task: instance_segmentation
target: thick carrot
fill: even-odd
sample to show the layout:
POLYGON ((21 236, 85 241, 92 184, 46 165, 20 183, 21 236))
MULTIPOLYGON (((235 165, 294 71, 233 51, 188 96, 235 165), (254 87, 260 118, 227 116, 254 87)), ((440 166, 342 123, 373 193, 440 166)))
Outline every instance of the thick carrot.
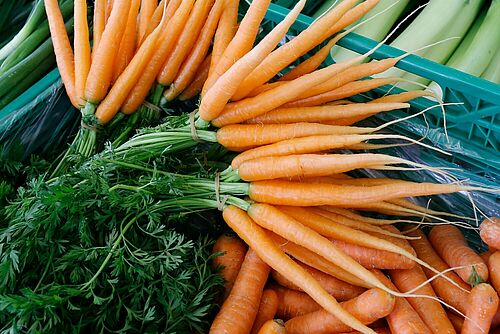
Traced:
POLYGON ((139 41, 143 40, 152 17, 157 6, 158 0, 141 0, 139 20, 138 19, 137 39, 135 40, 139 41))
POLYGON ((496 250, 492 248, 487 249, 489 250, 479 253, 479 255, 483 260, 486 263, 488 263, 490 257, 496 250))
POLYGON ((91 63, 91 52, 89 38, 89 34, 87 18, 87 0, 75 0, 74 5, 74 55, 75 77, 75 88, 80 107, 85 104, 84 97, 84 90, 91 63))
POLYGON ((131 0, 131 5, 127 20, 126 27, 124 32, 120 43, 119 50, 114 63, 113 76, 112 82, 114 83, 124 70, 130 62, 133 57, 136 50, 137 26, 137 17, 139 10, 140 4, 140 0, 131 0))
POLYGON ((430 92, 422 90, 412 90, 414 91, 402 92, 402 93, 383 96, 379 98, 373 100, 368 103, 386 103, 407 102, 419 97, 428 96, 432 96, 434 95, 430 92))
POLYGON ((260 227, 242 210, 234 206, 229 206, 223 212, 223 216, 226 222, 249 246, 255 250, 260 257, 274 269, 288 277, 320 305, 330 313, 336 315, 342 322, 351 327, 364 333, 374 334, 373 330, 369 329, 353 316, 344 310, 334 298, 328 294, 314 278, 281 251, 260 227))
POLYGON ((321 306, 317 303, 310 297, 306 293, 276 285, 272 285, 269 287, 276 292, 278 299, 278 308, 276 313, 276 317, 286 320, 302 315, 310 313, 321 309, 321 306))
MULTIPOLYGON (((210 121, 217 117, 222 111, 238 87, 241 82, 241 78, 249 74, 277 45, 297 18, 305 4, 305 0, 300 0, 285 18, 269 33, 261 40, 257 46, 237 60, 236 62, 223 73, 220 74, 216 81, 211 84, 202 98, 199 109, 200 117, 206 121, 210 121)), ((266 8, 270 3, 263 2, 262 6, 266 8)), ((249 11, 253 8, 251 6, 249 11)))
POLYGON ((243 81, 237 91, 233 96, 234 100, 240 100, 245 97, 256 88, 268 81, 280 71, 313 48, 331 35, 328 30, 351 8, 356 4, 356 0, 346 0, 341 3, 298 35, 296 37, 273 52, 256 68, 243 81))
MULTIPOLYGON (((121 107, 121 111, 126 114, 130 114, 136 111, 144 101, 155 81, 156 77, 162 66, 165 60, 173 48, 185 26, 187 19, 195 0, 183 0, 172 17, 168 22, 159 39, 156 50, 148 65, 144 70, 140 78, 121 107)), ((170 5, 167 10, 169 10, 170 5)))
POLYGON ((400 109, 405 109, 411 106, 406 103, 381 103, 377 104, 359 103, 354 104, 330 106, 329 105, 309 107, 285 108, 279 108, 257 117, 247 120, 246 123, 253 124, 273 124, 284 123, 307 122, 326 122, 335 121, 360 116, 367 117, 382 112, 400 109))
MULTIPOLYGON (((445 281, 442 277, 435 278, 431 283, 431 284, 436 294, 448 304, 459 310, 460 312, 465 313, 467 308, 468 293, 466 291, 471 288, 461 280, 460 277, 453 272, 446 272, 445 276, 461 286, 462 290, 445 281)), ((407 235, 414 237, 419 237, 420 239, 409 241, 412 246, 415 250, 419 258, 426 262, 438 270, 444 271, 450 268, 439 256, 432 247, 432 246, 423 232, 419 229, 410 231, 408 227, 405 231, 408 231, 407 235)), ((435 274, 424 267, 423 270, 428 278, 433 276, 435 274)))
POLYGON ((461 333, 466 334, 480 334, 488 333, 491 326, 492 320, 498 309, 499 303, 499 298, 497 293, 492 286, 486 283, 481 283, 473 288, 472 289, 468 301, 468 305, 466 315, 467 317, 464 322, 461 333))
POLYGON ((462 329, 464 320, 464 318, 455 314, 456 313, 448 312, 447 311, 447 315, 454 328, 457 333, 460 333, 462 329))
POLYGON ((214 65, 213 73, 209 73, 209 76, 203 90, 203 97, 207 91, 208 92, 219 78, 237 61, 249 51, 251 50, 258 32, 260 25, 270 3, 270 0, 254 0, 251 4, 243 18, 236 33, 233 38, 227 46, 223 53, 214 65))
MULTIPOLYGON (((325 290, 339 301, 343 301, 351 299, 361 294, 365 289, 348 283, 320 271, 304 264, 298 263, 306 270, 320 283, 325 290)), ((274 280, 281 285, 290 289, 301 291, 301 289, 288 279, 276 271, 272 270, 271 274, 274 280)))
POLYGON ((463 281, 472 285, 476 285, 477 279, 485 283, 488 279, 488 269, 486 264, 479 255, 472 250, 468 245, 462 233, 457 227, 450 225, 442 225, 433 227, 429 234, 429 240, 436 251, 445 262, 451 267, 467 266, 466 268, 456 269, 455 272, 461 277, 463 281))
MULTIPOLYGON (((390 314, 386 318, 392 333, 405 334, 422 334, 426 333, 431 334, 431 331, 423 321, 418 314, 409 303, 406 298, 396 298, 394 308, 390 314)), ((390 289, 397 290, 396 286, 381 272, 377 270, 373 270, 373 272, 377 277, 380 280, 390 289)))
POLYGON ((157 77, 157 81, 164 86, 169 85, 174 81, 179 70, 182 64, 192 49, 208 16, 211 9, 214 4, 215 0, 206 0, 204 1, 196 1, 188 18, 186 24, 189 29, 184 29, 180 35, 176 44, 173 49, 164 62, 162 68, 157 77))
POLYGON ((173 85, 170 86, 169 89, 164 92, 164 97, 169 101, 173 100, 179 93, 179 100, 184 101, 188 100, 194 97, 200 93, 205 82, 208 76, 209 69, 211 60, 211 54, 209 54, 197 70, 194 76, 194 80, 181 92, 180 92, 180 88, 185 84, 181 82, 189 78, 185 77, 180 78, 177 85, 177 78, 173 85))
POLYGON ((106 18, 105 14, 106 8, 106 0, 94 0, 93 27, 93 48, 92 52, 97 49, 101 39, 103 31, 104 31, 106 18))
POLYGON ((44 0, 45 8, 54 49, 54 53, 56 57, 57 66, 59 71, 68 96, 75 107, 79 108, 80 103, 75 86, 75 75, 74 56, 66 29, 64 20, 58 4, 58 0, 44 0))
POLYGON ((273 289, 267 289, 263 291, 258 311, 252 329, 250 333, 253 334, 257 334, 262 328, 267 321, 274 319, 278 308, 279 300, 277 294, 273 289))
POLYGON ((489 271, 490 279, 492 285, 499 294, 500 292, 500 251, 495 251, 489 258, 487 264, 488 262, 488 267, 489 271))
POLYGON ((269 320, 265 323, 264 324, 258 334, 285 334, 286 332, 283 321, 282 321, 278 319, 273 319, 269 320))
POLYGON ((224 300, 229 295, 239 272, 247 251, 246 245, 239 239, 235 237, 226 235, 223 235, 218 238, 213 247, 212 253, 223 253, 223 254, 214 258, 213 263, 216 268, 220 268, 220 274, 225 280, 224 300))
POLYGON ((500 249, 500 218, 490 218, 484 220, 480 226, 480 237, 487 245, 496 249, 500 249))
POLYGON ((256 317, 263 290, 269 274, 270 268, 252 249, 249 249, 242 264, 232 290, 228 297, 223 304, 219 312, 213 322, 210 329, 210 333, 214 334, 219 333, 249 333, 256 317))
MULTIPOLYGON (((395 298, 383 290, 377 289, 370 289, 354 299, 341 303, 342 307, 359 319, 363 324, 370 324, 376 320, 384 317, 391 313, 395 305, 395 298)), ((286 332, 291 334, 296 333, 335 333, 349 331, 349 327, 342 323, 334 316, 322 310, 315 311, 315 312, 293 318, 285 323, 286 332)))
MULTIPOLYGON (((454 328, 441 304, 436 300, 425 298, 407 298, 407 300, 427 326, 434 334, 452 334, 456 333, 454 328)), ((400 270, 390 270, 389 273, 392 281, 399 291, 404 292, 410 291, 427 280, 426 276, 422 269, 418 266, 413 267, 415 268, 400 270)), ((431 296, 436 297, 434 291, 429 283, 415 291, 415 294, 431 296)))

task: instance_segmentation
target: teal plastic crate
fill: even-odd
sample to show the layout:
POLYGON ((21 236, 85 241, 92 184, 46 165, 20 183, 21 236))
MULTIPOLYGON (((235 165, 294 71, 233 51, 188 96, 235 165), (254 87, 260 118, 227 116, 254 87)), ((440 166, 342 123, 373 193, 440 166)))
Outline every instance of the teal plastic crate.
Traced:
MULTIPOLYGON (((421 76, 436 82, 443 88, 443 97, 445 102, 462 102, 463 105, 446 107, 446 119, 450 142, 440 135, 435 135, 434 141, 438 142, 439 146, 455 148, 453 159, 477 174, 488 175, 498 178, 500 173, 500 85, 488 81, 428 60, 419 56, 411 55, 398 62, 397 67, 408 72, 421 76)), ((361 54, 366 52, 376 46, 377 42, 351 32, 337 43, 341 46, 361 54)), ((432 129, 439 131, 443 129, 443 117, 440 109, 436 108, 426 113, 427 121, 432 129)), ((271 4, 265 18, 276 23, 281 21, 290 10, 275 4, 271 4)), ((377 50, 370 58, 381 59, 400 56, 404 51, 385 45, 377 50)), ((313 22, 312 18, 301 14, 292 27, 297 33, 305 29, 313 22)), ((420 98, 411 102, 412 108, 422 110, 436 103, 424 98, 420 98)), ((411 133, 415 134, 414 129, 420 129, 425 126, 424 122, 414 119, 415 127, 399 126, 398 130, 404 133, 411 133)), ((391 87, 384 87, 374 92, 383 94, 391 87)), ((327 62, 334 62, 330 57, 327 62)), ((387 114, 399 115, 395 112, 387 114)))

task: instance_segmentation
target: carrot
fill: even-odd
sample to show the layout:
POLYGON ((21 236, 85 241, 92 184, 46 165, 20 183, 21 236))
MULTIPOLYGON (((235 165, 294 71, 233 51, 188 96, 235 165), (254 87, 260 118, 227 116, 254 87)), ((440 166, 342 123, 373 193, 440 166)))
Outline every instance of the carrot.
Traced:
POLYGON ((465 334, 488 333, 491 325, 492 320, 498 309, 499 303, 499 298, 497 293, 492 286, 486 283, 481 283, 472 288, 468 301, 468 306, 466 314, 467 317, 464 322, 461 333, 465 334))
POLYGON ((65 23, 58 4, 58 0, 44 0, 45 8, 54 49, 54 53, 56 57, 57 66, 59 71, 68 96, 75 107, 79 108, 80 103, 75 86, 75 74, 74 57, 73 52, 65 26, 65 23))
MULTIPOLYGON (((444 333, 454 334, 455 330, 444 309, 438 301, 426 298, 407 298, 408 303, 413 307, 420 317, 431 331, 436 334, 446 334, 444 333)), ((400 270, 390 270, 389 273, 392 281, 399 291, 406 292, 415 288, 427 280, 426 276, 422 269, 418 266, 413 267, 415 268, 400 270)), ((427 284, 415 291, 416 294, 436 297, 435 293, 430 284, 427 284)))
POLYGON ((396 220, 380 219, 363 216, 358 213, 346 209, 338 208, 330 206, 321 207, 321 209, 337 216, 331 216, 332 217, 339 217, 337 219, 343 219, 338 216, 342 216, 351 220, 365 222, 372 225, 381 226, 402 222, 404 222, 400 220, 396 220))
MULTIPOLYGON (((373 327, 374 331, 378 334, 391 334, 391 332, 389 328, 383 327, 373 327)), ((341 333, 344 334, 355 334, 360 332, 347 332, 345 333, 341 333)))
POLYGON ((271 319, 266 322, 262 327, 258 334, 285 334, 286 332, 284 325, 284 323, 280 320, 271 319))
POLYGON ((175 46, 162 65, 162 68, 158 75, 157 80, 160 84, 165 86, 170 84, 174 81, 179 70, 183 62, 192 49, 208 16, 211 9, 214 4, 215 0, 206 0, 204 1, 196 1, 187 20, 186 25, 190 29, 184 29, 181 33, 175 46))
POLYGON ((233 100, 240 100, 247 96, 253 90, 268 81, 280 71, 313 48, 331 35, 328 30, 351 8, 356 4, 356 0, 347 0, 342 2, 337 6, 302 32, 289 42, 280 47, 273 52, 243 80, 237 91, 233 96, 233 100))
MULTIPOLYGON (((370 289, 354 299, 341 303, 342 307, 348 312, 352 314, 365 324, 370 324, 376 320, 384 317, 391 313, 395 305, 395 298, 386 292, 379 289, 370 289)), ((336 333, 350 330, 350 328, 341 322, 334 316, 322 310, 319 310, 311 313, 293 318, 285 323, 286 332, 291 334, 296 333, 336 333)))
POLYGON ((75 88, 79 103, 80 106, 85 104, 84 97, 84 91, 86 82, 90 67, 91 59, 91 52, 89 38, 89 34, 87 18, 87 0, 76 0, 74 3, 74 56, 75 78, 75 88))
POLYGON ((477 281, 484 282, 488 281, 488 269, 486 264, 479 255, 474 252, 468 245, 462 233, 457 227, 450 225, 442 225, 433 227, 429 234, 429 240, 436 251, 449 266, 452 267, 467 266, 466 268, 456 269, 455 272, 461 277, 463 281, 472 285, 475 285, 477 281))
POLYGON ((214 334, 219 333, 248 333, 253 324, 256 317, 259 305, 268 276, 270 269, 268 265, 260 259, 260 257, 251 249, 249 249, 242 264, 232 290, 220 309, 211 326, 210 333, 214 334))
POLYGON ((95 0, 94 3, 93 26, 93 52, 97 49, 99 44, 105 27, 106 15, 105 10, 106 12, 106 0, 95 0))
POLYGON ((400 109, 405 109, 411 106, 406 103, 381 103, 377 104, 359 103, 346 105, 303 107, 279 108, 257 117, 247 120, 246 123, 253 124, 272 124, 283 123, 306 122, 327 122, 340 120, 353 117, 363 116, 370 116, 382 112, 400 109))
POLYGON ((262 330, 265 323, 274 318, 276 314, 278 307, 279 302, 278 297, 275 291, 271 289, 267 289, 263 291, 257 315, 252 328, 251 334, 257 334, 261 330, 262 330))
MULTIPOLYGON (((320 271, 304 264, 298 263, 300 265, 312 275, 321 285, 325 290, 339 301, 343 301, 351 299, 361 294, 365 289, 348 283, 320 271)), ((274 280, 281 285, 289 289, 301 291, 301 289, 281 274, 273 270, 271 274, 274 280)))
MULTIPOLYGON (((433 333, 431 331, 410 304, 406 298, 397 298, 393 310, 386 318, 392 333, 410 334, 433 333)), ((384 275, 381 271, 377 270, 371 271, 389 288, 397 291, 397 287, 393 284, 389 278, 384 275)))
POLYGON ((145 33, 141 40, 137 40, 137 48, 139 48, 145 40, 153 31, 158 25, 162 19, 163 16, 164 18, 163 20, 168 22, 173 14, 180 4, 180 0, 167 1, 167 10, 164 16, 165 4, 165 0, 161 0, 154 12, 148 25, 145 33))
POLYGON ((321 309, 321 306, 317 303, 310 297, 306 293, 290 289, 280 286, 276 285, 272 285, 271 288, 276 294, 278 298, 278 308, 276 313, 276 317, 286 320, 302 315, 310 313, 321 309))
POLYGON ((422 90, 412 90, 414 91, 402 92, 402 93, 383 96, 379 98, 373 100, 368 103, 386 103, 407 102, 416 98, 426 96, 432 96, 434 95, 430 92, 422 90))
POLYGON ((212 253, 217 253, 222 252, 223 254, 214 258, 213 263, 216 268, 221 268, 220 274, 225 279, 225 287, 224 298, 225 300, 231 291, 244 259, 247 250, 245 244, 238 238, 226 235, 223 235, 218 238, 213 247, 212 253))
POLYGON ((349 97, 372 90, 391 83, 399 79, 392 77, 380 78, 354 81, 327 92, 306 98, 284 104, 283 107, 308 107, 321 105, 325 103, 349 97))
POLYGON ((157 6, 157 0, 141 0, 139 20, 138 21, 137 37, 136 40, 139 41, 143 40, 147 30, 148 26, 151 21, 152 17, 157 6))
MULTIPOLYGON (((468 293, 463 290, 470 290, 470 287, 461 280, 460 277, 453 272, 446 272, 445 276, 452 280, 462 288, 462 290, 452 285, 441 277, 434 279, 431 284, 436 294, 448 304, 459 310, 460 312, 465 313, 467 306, 468 293)), ((421 230, 417 229, 407 233, 407 235, 421 238, 417 240, 409 240, 410 243, 417 253, 418 257, 440 271, 444 271, 450 268, 439 256, 435 251, 425 235, 421 230)), ((426 268, 422 268, 428 278, 434 274, 426 268)))
POLYGON ((453 313, 449 312, 447 312, 447 315, 454 328, 457 333, 460 333, 462 329, 464 320, 464 318, 453 313))
POLYGON ((209 69, 212 55, 210 53, 197 70, 194 76, 194 80, 181 92, 180 89, 186 84, 182 82, 188 79, 188 77, 179 77, 179 81, 176 80, 173 85, 170 86, 169 89, 164 92, 164 97, 169 101, 173 100, 180 92, 179 100, 184 101, 188 100, 194 97, 200 93, 205 82, 208 76, 209 69))
POLYGON ((255 250, 260 257, 274 269, 288 277, 320 305, 330 313, 336 315, 342 322, 351 327, 364 333, 374 334, 374 331, 365 326, 358 320, 343 309, 333 297, 328 294, 314 278, 281 251, 259 226, 242 210, 234 206, 229 206, 223 212, 223 217, 226 222, 249 246, 255 250))
POLYGON ((108 21, 112 11, 113 7, 114 0, 107 0, 107 4, 105 10, 105 15, 106 25, 108 21))
POLYGON ((118 51, 121 39, 124 32, 131 4, 130 0, 118 1, 111 12, 102 35, 98 48, 94 52, 92 61, 85 87, 85 100, 91 103, 96 104, 103 100, 107 93, 112 79, 113 71, 113 67, 118 51))
POLYGON ((112 82, 114 83, 130 62, 134 55, 136 48, 136 40, 137 36, 136 32, 137 22, 137 16, 139 12, 140 0, 131 0, 131 5, 127 20, 126 27, 121 40, 118 53, 115 60, 114 65, 112 82))
POLYGON ((367 0, 357 5, 351 9, 343 16, 329 29, 328 34, 332 34, 336 33, 350 25, 355 22, 367 13, 377 5, 380 0, 367 0))
POLYGON ((203 90, 203 97, 207 91, 208 92, 219 78, 237 61, 249 51, 251 50, 258 32, 260 25, 270 3, 270 0, 254 0, 251 4, 243 18, 236 33, 220 57, 214 65, 215 66, 213 72, 208 74, 209 76, 203 90))
POLYGON ((488 264, 490 279, 492 285, 498 293, 500 290, 500 251, 496 251, 490 256, 488 260, 488 264))
MULTIPOLYGON (((285 18, 269 33, 261 40, 257 46, 237 60, 223 73, 219 73, 218 79, 208 86, 209 88, 203 96, 199 109, 200 117, 206 121, 210 121, 217 117, 222 111, 238 87, 241 82, 241 78, 249 74, 276 46, 285 35, 290 27, 297 18, 305 4, 305 0, 300 0, 285 18)), ((268 3, 263 2, 263 6, 267 9, 268 3)), ((252 10, 251 5, 249 12, 252 10)))
POLYGON ((154 54, 148 65, 144 70, 140 78, 121 107, 121 111, 126 114, 130 114, 136 111, 144 101, 148 93, 155 81, 157 75, 163 65, 165 60, 173 48, 185 26, 187 20, 192 7, 194 3, 194 0, 183 0, 172 17, 168 22, 160 37, 154 54))
POLYGON ((496 249, 500 249, 500 218, 490 218, 484 220, 480 226, 480 237, 487 245, 496 249))

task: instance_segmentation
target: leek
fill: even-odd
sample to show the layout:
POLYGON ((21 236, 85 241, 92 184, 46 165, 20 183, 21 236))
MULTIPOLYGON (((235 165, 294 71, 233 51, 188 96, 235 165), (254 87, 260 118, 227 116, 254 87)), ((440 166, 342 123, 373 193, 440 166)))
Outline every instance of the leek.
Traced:
POLYGON ((491 81, 495 83, 500 84, 500 51, 497 51, 495 56, 490 63, 484 72, 482 73, 481 77, 484 79, 491 81))

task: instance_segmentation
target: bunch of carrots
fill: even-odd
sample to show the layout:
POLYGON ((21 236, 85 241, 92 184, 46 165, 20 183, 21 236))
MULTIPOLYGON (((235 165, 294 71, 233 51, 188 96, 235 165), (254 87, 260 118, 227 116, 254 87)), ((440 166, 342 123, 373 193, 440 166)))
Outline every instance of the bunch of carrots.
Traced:
MULTIPOLYGON (((218 143, 233 151, 241 152, 215 183, 215 196, 225 221, 251 250, 238 250, 239 260, 234 263, 237 278, 210 331, 214 333, 246 333, 277 316, 287 321, 283 327, 290 333, 375 332, 368 324, 386 316, 392 332, 405 334, 404 328, 414 320, 423 332, 444 333, 455 331, 440 302, 464 317, 462 333, 480 333, 488 331, 498 307, 498 294, 486 283, 490 269, 478 257, 464 262, 464 256, 452 256, 441 241, 451 227, 434 227, 430 236, 436 250, 446 263, 421 254, 433 249, 426 244, 422 252, 417 244, 427 240, 418 230, 406 230, 402 233, 391 225, 405 220, 368 218, 352 210, 447 220, 438 216, 464 217, 433 211, 415 204, 405 198, 466 191, 499 191, 468 186, 455 181, 447 184, 419 183, 386 178, 371 179, 347 177, 344 173, 357 169, 426 169, 447 175, 446 171, 383 154, 373 153, 351 154, 332 152, 339 149, 374 150, 388 145, 368 143, 369 140, 400 139, 426 145, 402 136, 374 133, 386 127, 364 128, 352 125, 377 113, 409 107, 408 101, 430 93, 419 91, 386 96, 366 103, 352 103, 346 98, 398 81, 394 78, 364 79, 393 67, 407 55, 368 63, 362 63, 376 48, 358 57, 321 68, 330 48, 350 30, 341 31, 376 5, 379 0, 344 0, 292 40, 277 47, 304 7, 305 0, 300 0, 284 19, 255 46, 255 39, 271 0, 254 0, 238 24, 238 0, 174 0, 157 2, 121 0, 96 2, 94 10, 94 42, 92 51, 87 47, 88 35, 75 33, 74 54, 60 25, 56 0, 45 0, 58 63, 66 89, 74 104, 82 107, 85 125, 77 138, 84 147, 80 154, 88 154, 96 133, 87 119, 94 117, 97 125, 106 124, 119 113, 130 114, 140 109, 149 92, 153 90, 153 101, 191 98, 201 92, 199 109, 192 113, 188 123, 178 128, 141 134, 115 149, 114 154, 129 154, 133 147, 163 154, 195 145, 200 141, 218 143), (308 310, 297 312, 290 306, 269 316, 259 317, 260 308, 270 308, 273 298, 279 306, 284 304, 282 295, 289 291, 308 300, 308 310), (325 41, 327 45, 281 77, 280 72, 325 41), (278 285, 263 291, 270 272, 278 285), (447 300, 434 283, 453 291, 447 300), (449 266, 454 267, 459 279, 450 272, 442 274, 449 266), (431 306, 438 311, 421 314, 423 309, 431 306), (426 277, 435 276, 431 284, 435 294, 426 282, 426 277), (389 270, 392 281, 381 273, 380 269, 389 270), (225 199, 219 198, 223 185, 227 190, 225 199), (249 202, 232 196, 249 196, 249 202), (458 290, 464 298, 457 302, 458 290)), ((85 1, 75 1, 75 27, 86 26, 85 1)), ((468 249, 455 230, 454 243, 464 253, 468 249)), ((284 330, 279 320, 261 326, 270 330, 284 330)))

